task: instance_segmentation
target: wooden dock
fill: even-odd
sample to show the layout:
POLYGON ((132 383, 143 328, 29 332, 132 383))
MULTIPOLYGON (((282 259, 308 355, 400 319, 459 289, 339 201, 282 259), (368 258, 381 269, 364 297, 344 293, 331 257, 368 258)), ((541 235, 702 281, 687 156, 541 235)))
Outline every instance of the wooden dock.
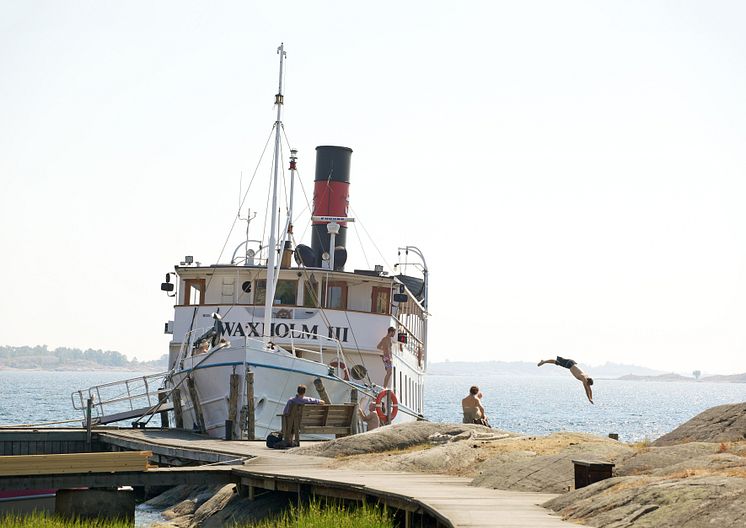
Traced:
POLYGON ((564 521, 538 505, 557 495, 507 491, 469 486, 471 479, 440 475, 376 471, 350 471, 326 468, 330 459, 292 454, 285 451, 268 449, 263 442, 227 441, 211 439, 189 433, 172 431, 122 430, 99 434, 100 441, 136 450, 145 449, 202 458, 210 458, 211 454, 247 459, 242 466, 233 468, 233 474, 239 478, 244 493, 252 495, 252 488, 297 492, 306 491, 320 495, 352 499, 374 498, 392 507, 413 513, 426 512, 443 524, 450 527, 545 528, 576 525, 564 521))
MULTIPOLYGON (((71 475, 28 475, 28 483, 39 487, 54 482, 67 485, 103 485, 110 480, 122 486, 129 477, 132 485, 141 485, 151 476, 150 485, 161 485, 180 482, 235 482, 241 494, 253 499, 256 490, 295 492, 301 494, 380 502, 403 513, 404 527, 419 525, 416 519, 431 518, 440 526, 450 527, 545 528, 576 525, 561 520, 539 505, 556 495, 506 491, 469 486, 470 479, 441 475, 380 471, 352 471, 328 468, 329 458, 295 455, 285 451, 267 449, 263 442, 225 441, 175 430, 121 429, 95 432, 97 445, 115 450, 152 451, 156 460, 185 464, 228 463, 232 465, 149 469, 138 474, 91 474, 71 475)), ((0 488, 22 484, 23 477, 15 476, 12 481, 0 478, 0 488)))

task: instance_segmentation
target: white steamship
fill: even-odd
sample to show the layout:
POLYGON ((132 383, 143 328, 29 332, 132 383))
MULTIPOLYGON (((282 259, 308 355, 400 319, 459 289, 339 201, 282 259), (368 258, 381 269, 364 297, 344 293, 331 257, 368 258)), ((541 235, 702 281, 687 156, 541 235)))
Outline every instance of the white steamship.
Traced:
POLYGON ((203 266, 188 256, 168 274, 162 288, 175 302, 173 319, 166 323, 166 333, 173 335, 169 350, 169 371, 159 375, 102 385, 73 393, 73 407, 91 412, 95 424, 135 418, 142 424, 158 413, 174 408, 178 425, 217 437, 248 438, 250 422, 254 438, 261 438, 281 428, 280 414, 300 383, 309 387, 307 395, 315 396, 314 391, 324 391, 331 403, 347 403, 355 398, 364 412, 373 401, 383 424, 415 420, 423 416, 424 378, 427 363, 428 273, 423 255, 415 246, 398 247, 399 261, 389 273, 380 265, 371 270, 346 270, 346 238, 349 225, 355 221, 347 215, 352 149, 338 146, 317 146, 310 245, 296 244, 293 235, 293 192, 297 175, 295 150, 290 150, 289 168, 290 176, 289 195, 280 197, 278 177, 281 160, 284 47, 280 45, 280 80, 275 105, 273 173, 270 186, 272 214, 267 240, 250 240, 248 236, 237 246, 229 262, 203 266), (383 386, 386 373, 381 351, 376 347, 392 326, 395 330, 389 386, 383 386), (278 211, 278 201, 288 205, 282 219, 278 211), (147 400, 143 409, 133 402, 138 398, 147 400), (141 381, 145 387, 132 388, 141 381))
MULTIPOLYGON (((278 215, 273 213, 268 241, 245 240, 237 247, 229 264, 198 265, 189 257, 175 267, 162 286, 176 301, 173 320, 165 325, 174 338, 170 344, 166 391, 179 387, 184 427, 219 437, 246 437, 246 371, 253 372, 255 434, 259 439, 280 428, 280 416, 286 401, 294 395, 299 384, 307 385, 311 396, 320 382, 332 403, 350 402, 355 390, 359 405, 366 412, 370 402, 377 402, 377 411, 385 422, 409 421, 422 417, 427 350, 427 270, 423 255, 416 247, 398 248, 400 261, 390 275, 380 265, 371 270, 346 270, 346 237, 349 223, 348 206, 352 149, 344 147, 318 146, 316 152, 311 245, 294 245, 292 220, 293 182, 290 186, 289 208, 282 227, 278 215), (386 370, 377 346, 389 327, 395 327, 395 342, 392 347, 392 375, 388 387, 383 387, 386 370), (234 395, 233 409, 230 395, 232 378, 234 395)), ((278 211, 278 173, 281 152, 282 74, 285 52, 280 46, 280 82, 276 102, 274 169, 272 185, 272 212, 278 211)), ((296 152, 292 150, 289 165, 291 183, 296 177, 296 152)))

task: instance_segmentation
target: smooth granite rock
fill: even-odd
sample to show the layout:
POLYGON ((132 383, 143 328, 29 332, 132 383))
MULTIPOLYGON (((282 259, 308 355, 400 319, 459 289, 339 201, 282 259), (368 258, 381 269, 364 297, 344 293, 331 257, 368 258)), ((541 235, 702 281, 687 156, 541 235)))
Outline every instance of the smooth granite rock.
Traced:
POLYGON ((746 440, 746 403, 741 403, 717 406, 704 411, 667 434, 660 437, 652 444, 656 446, 663 446, 697 441, 702 442, 733 442, 746 440))
POLYGON ((544 504, 558 513, 565 519, 600 528, 686 528, 739 527, 746 526, 746 479, 720 476, 704 476, 676 479, 660 479, 644 476, 614 478, 562 495, 544 504))

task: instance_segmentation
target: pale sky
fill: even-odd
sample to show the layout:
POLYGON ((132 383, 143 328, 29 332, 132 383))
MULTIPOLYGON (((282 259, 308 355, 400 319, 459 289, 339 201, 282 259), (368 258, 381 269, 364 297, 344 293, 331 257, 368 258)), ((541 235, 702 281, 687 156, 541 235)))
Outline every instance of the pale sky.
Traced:
MULTIPOLYGON (((430 360, 536 360, 561 354, 590 365, 613 361, 682 372, 734 373, 746 371, 746 17, 746 4, 738 1, 436 2, 56 2, 0 0, 0 321, 0 345, 40 344, 116 350, 138 359, 153 359, 168 351, 162 323, 172 318, 172 303, 159 288, 165 274, 187 254, 206 264, 217 261, 236 212, 242 171, 246 185, 271 130, 277 84, 277 46, 284 41, 288 55, 284 126, 299 155, 300 175, 310 193, 317 145, 336 144, 353 148, 350 206, 381 252, 369 247, 364 258, 350 230, 350 268, 395 263, 397 246, 415 244, 425 252, 431 274, 430 360)), ((248 204, 263 215, 266 197, 258 193, 248 204)), ((228 260, 241 235, 234 232, 222 261, 228 260)))

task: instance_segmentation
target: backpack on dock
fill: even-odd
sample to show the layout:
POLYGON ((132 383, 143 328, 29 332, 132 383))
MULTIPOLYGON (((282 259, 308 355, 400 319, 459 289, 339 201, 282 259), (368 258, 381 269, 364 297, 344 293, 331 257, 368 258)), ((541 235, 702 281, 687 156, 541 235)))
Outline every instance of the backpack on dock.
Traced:
POLYGON ((269 448, 281 448, 284 446, 282 433, 278 431, 274 431, 269 434, 266 439, 266 446, 269 448))

